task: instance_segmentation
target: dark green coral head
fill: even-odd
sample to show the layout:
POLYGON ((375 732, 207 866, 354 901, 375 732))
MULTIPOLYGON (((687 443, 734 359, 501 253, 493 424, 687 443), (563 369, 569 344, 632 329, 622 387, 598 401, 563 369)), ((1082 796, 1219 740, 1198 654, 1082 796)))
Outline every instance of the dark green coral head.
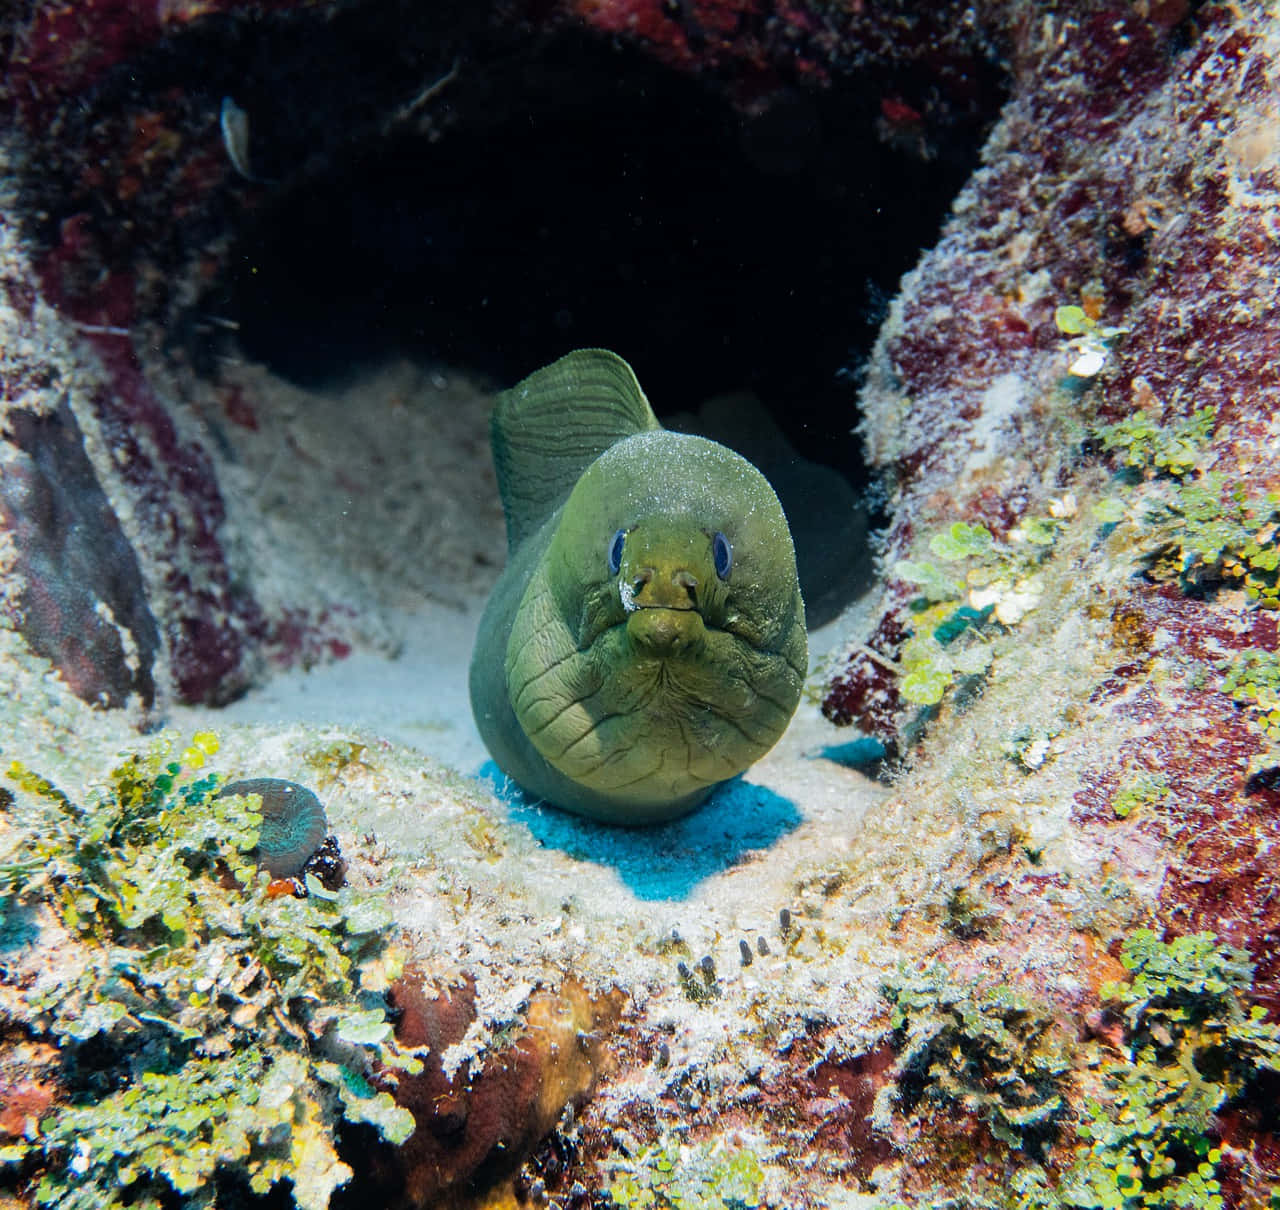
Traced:
POLYGON ((265 777, 230 782, 219 791, 219 797, 257 795, 261 800, 262 822, 256 854, 259 864, 275 879, 295 877, 323 844, 327 834, 327 821, 323 806, 311 790, 297 783, 279 778, 265 777))

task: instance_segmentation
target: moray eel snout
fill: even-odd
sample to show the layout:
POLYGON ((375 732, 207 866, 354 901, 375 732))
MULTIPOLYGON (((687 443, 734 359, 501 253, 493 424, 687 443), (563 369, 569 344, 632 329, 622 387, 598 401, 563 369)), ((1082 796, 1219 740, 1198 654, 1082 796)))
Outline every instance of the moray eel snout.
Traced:
POLYGON ((569 355, 502 395, 493 422, 494 453, 508 522, 509 561, 482 618, 471 667, 472 702, 478 728, 500 767, 527 790, 556 805, 611 823, 648 823, 674 818, 701 803, 716 785, 739 774, 775 744, 797 707, 808 661, 804 620, 789 529, 776 496, 762 475, 740 456, 712 440, 661 430, 625 361, 599 349, 569 355))
POLYGON ((630 642, 640 656, 661 658, 692 654, 702 648, 706 638, 704 611, 720 605, 713 587, 709 540, 699 532, 682 541, 668 526, 658 533, 617 531, 626 537, 617 577, 619 601, 626 614, 625 625, 630 642), (697 547, 707 545, 707 558, 697 559, 697 547))
POLYGON ((672 607, 640 606, 628 619, 626 624, 628 638, 639 656, 654 658, 667 658, 696 653, 705 645, 706 629, 700 614, 688 606, 672 607))

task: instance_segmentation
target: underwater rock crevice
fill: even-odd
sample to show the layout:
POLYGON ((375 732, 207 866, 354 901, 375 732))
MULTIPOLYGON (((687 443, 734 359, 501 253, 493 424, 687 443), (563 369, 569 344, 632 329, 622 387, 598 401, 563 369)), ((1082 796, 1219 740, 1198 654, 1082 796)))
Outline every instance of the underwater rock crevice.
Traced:
POLYGON ((242 350, 295 381, 315 385, 397 353, 478 371, 504 386, 575 347, 612 347, 634 366, 661 417, 731 391, 754 391, 797 450, 861 484, 861 456, 847 420, 851 388, 837 373, 859 356, 857 331, 869 343, 877 304, 933 235, 976 158, 978 143, 1002 100, 998 65, 975 62, 971 96, 936 106, 950 124, 929 149, 885 136, 880 99, 912 91, 888 62, 820 88, 778 86, 744 113, 712 87, 594 38, 561 35, 496 65, 467 60, 440 101, 448 125, 345 149, 281 190, 240 229, 225 276, 201 305, 235 319, 242 350))
POLYGON ((91 7, 75 15, 35 4, 18 28, 2 105, 15 116, 15 228, 32 249, 32 279, 103 371, 94 411, 123 472, 108 495, 139 499, 137 547, 178 700, 231 701, 272 668, 341 655, 382 623, 362 624, 340 590, 313 604, 299 588, 266 587, 246 540, 234 449, 210 414, 215 404, 238 441, 255 440, 267 465, 278 393, 238 372, 244 355, 298 383, 350 388, 393 358, 413 358, 432 374, 460 369, 490 385, 504 385, 577 345, 616 347, 633 361, 663 419, 734 391, 751 405, 721 414, 721 441, 752 440, 750 415, 762 409, 798 454, 840 476, 811 475, 786 503, 801 541, 812 623, 823 623, 865 588, 870 559, 858 493, 869 478, 850 423, 854 375, 899 275, 933 237, 1006 93, 998 6, 971 27, 923 5, 888 14, 850 14, 839 35, 751 20, 732 30, 690 8, 624 39, 603 10, 414 6, 395 0, 329 7, 281 2, 249 17, 228 1, 151 15, 91 7), (725 66, 744 54, 761 57, 747 85, 725 66), (180 559, 164 548, 174 526, 187 530, 180 559), (796 53, 813 38, 829 57, 810 63, 796 53), (244 115, 243 133, 219 121, 220 112, 244 115))

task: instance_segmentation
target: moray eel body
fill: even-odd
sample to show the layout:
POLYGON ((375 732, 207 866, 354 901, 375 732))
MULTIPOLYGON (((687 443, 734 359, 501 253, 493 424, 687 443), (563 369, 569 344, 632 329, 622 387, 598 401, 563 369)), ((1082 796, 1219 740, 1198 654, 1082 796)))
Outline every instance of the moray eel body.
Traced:
POLYGON ((499 767, 529 793, 569 811, 611 823, 644 824, 669 820, 692 810, 720 783, 739 774, 774 745, 796 709, 807 667, 807 641, 791 536, 775 493, 754 466, 716 442, 661 429, 626 362, 604 350, 580 350, 539 371, 499 397, 492 426, 494 456, 507 522, 509 560, 481 619, 469 676, 472 706, 480 733, 499 767))

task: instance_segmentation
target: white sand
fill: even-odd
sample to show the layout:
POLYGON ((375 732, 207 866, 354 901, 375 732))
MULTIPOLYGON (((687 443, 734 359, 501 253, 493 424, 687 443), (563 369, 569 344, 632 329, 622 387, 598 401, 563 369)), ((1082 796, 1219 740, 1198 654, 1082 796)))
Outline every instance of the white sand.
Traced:
POLYGON ((431 604, 416 614, 394 617, 392 625, 402 644, 394 655, 359 648, 346 658, 307 671, 299 669, 280 674, 223 709, 180 707, 171 711, 170 721, 182 731, 197 726, 219 727, 232 724, 333 726, 374 733, 394 743, 410 747, 465 774, 474 775, 488 757, 472 719, 467 688, 467 669, 480 610, 479 602, 466 610, 431 604))
MULTIPOLYGON (((417 613, 394 616, 390 623, 400 642, 395 654, 358 649, 346 658, 308 670, 297 669, 277 675, 236 702, 222 708, 174 707, 168 720, 181 731, 238 724, 276 726, 303 724, 368 732, 417 751, 468 776, 477 776, 489 758, 472 719, 467 686, 468 665, 483 602, 478 600, 465 610, 430 604, 417 613)), ((846 741, 850 736, 824 722, 814 707, 805 705, 770 761, 787 752, 794 756, 846 741)), ((810 635, 811 665, 816 669, 843 630, 838 621, 810 635)))

